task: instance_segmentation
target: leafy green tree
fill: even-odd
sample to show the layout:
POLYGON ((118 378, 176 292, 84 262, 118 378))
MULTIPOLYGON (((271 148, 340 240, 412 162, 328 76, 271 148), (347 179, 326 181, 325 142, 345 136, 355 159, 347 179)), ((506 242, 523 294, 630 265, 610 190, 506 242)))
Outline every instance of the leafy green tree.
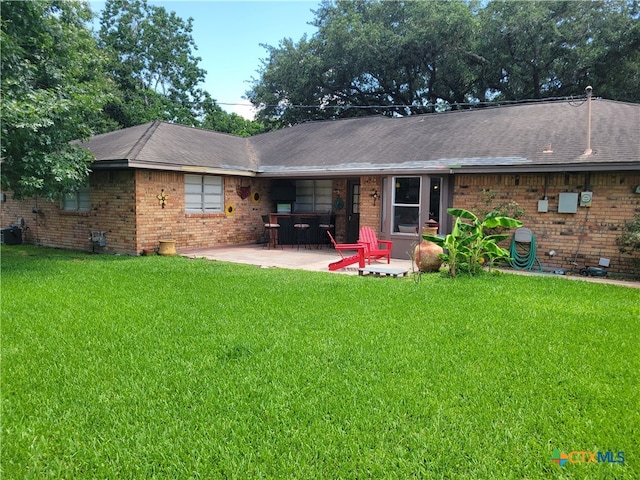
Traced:
POLYGON ((460 58, 467 58, 473 50, 475 21, 469 6, 462 2, 434 2, 339 1, 323 3, 316 13, 315 25, 319 30, 311 39, 303 38, 295 44, 291 39, 283 39, 277 47, 266 46, 270 56, 263 64, 260 79, 254 81, 253 87, 246 95, 259 109, 258 119, 275 121, 285 125, 305 120, 375 114, 400 115, 431 111, 438 100, 452 103, 465 101, 475 77, 472 71, 460 58))
POLYGON ((598 2, 587 10, 589 14, 582 31, 576 33, 584 38, 581 47, 581 58, 585 59, 579 70, 582 75, 581 87, 587 84, 592 85, 598 96, 625 101, 640 102, 640 31, 640 2, 636 0, 610 0, 605 2, 598 2))
POLYGON ((86 3, 48 0, 35 2, 3 2, 1 10, 1 77, 2 99, 1 154, 2 159, 1 182, 3 190, 12 190, 17 198, 38 195, 51 198, 73 191, 86 181, 90 164, 93 159, 89 152, 68 142, 89 137, 93 132, 102 107, 108 99, 109 86, 104 79, 103 57, 85 24, 92 16, 86 3))
POLYGON ((514 1, 494 0, 479 12, 483 32, 479 46, 479 57, 485 59, 483 74, 478 82, 480 95, 487 90, 500 99, 513 100, 572 95, 582 95, 587 85, 592 85, 599 96, 621 100, 640 101, 640 94, 637 89, 640 69, 640 35, 638 2, 634 0, 582 1, 514 1))
POLYGON ((201 59, 192 53, 197 49, 191 34, 193 19, 183 20, 173 12, 167 12, 164 7, 150 5, 144 0, 108 0, 100 18, 100 29, 98 35, 101 45, 109 54, 110 61, 108 71, 117 84, 119 95, 106 109, 106 114, 124 128, 154 120, 164 120, 192 126, 199 125, 203 112, 205 93, 199 86, 203 81, 206 71, 197 66, 201 59))
POLYGON ((265 132, 266 128, 262 123, 254 121, 248 120, 237 114, 224 111, 221 107, 211 100, 204 108, 205 114, 201 127, 205 129, 247 137, 265 132))
POLYGON ((247 96, 258 109, 258 119, 280 126, 311 120, 374 114, 403 115, 474 106, 490 101, 512 101, 584 94, 584 88, 591 84, 597 94, 616 100, 640 101, 640 4, 637 0, 521 1, 508 0, 395 2, 376 0, 325 0, 315 12, 316 33, 297 42, 284 38, 277 47, 266 46, 268 55, 247 96))

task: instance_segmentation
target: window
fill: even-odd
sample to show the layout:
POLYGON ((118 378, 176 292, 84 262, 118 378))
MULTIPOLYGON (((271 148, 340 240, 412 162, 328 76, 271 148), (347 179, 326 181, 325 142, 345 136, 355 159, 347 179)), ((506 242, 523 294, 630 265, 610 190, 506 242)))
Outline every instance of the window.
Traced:
POLYGON ((65 211, 90 211, 90 194, 88 185, 80 188, 77 192, 73 193, 67 195, 61 199, 61 204, 60 208, 65 211))
POLYGON ((295 212, 330 212, 332 208, 332 180, 298 180, 296 183, 296 195, 295 212))
POLYGON ((351 208, 352 209, 351 213, 355 214, 359 214, 360 212, 361 185, 357 184, 354 184, 352 189, 352 193, 351 208))
POLYGON ((224 207, 223 190, 224 183, 222 177, 205 175, 197 175, 185 174, 185 211, 188 213, 213 213, 222 212, 224 207))
POLYGON ((394 177, 393 202, 393 232, 417 234, 419 226, 421 189, 421 177, 394 177))

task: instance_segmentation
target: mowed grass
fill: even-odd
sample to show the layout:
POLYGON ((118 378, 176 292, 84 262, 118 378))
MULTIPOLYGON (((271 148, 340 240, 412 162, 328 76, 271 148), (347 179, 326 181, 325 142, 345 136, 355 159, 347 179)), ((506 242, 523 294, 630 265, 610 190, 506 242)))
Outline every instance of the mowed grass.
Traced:
POLYGON ((640 290, 609 285, 502 274, 452 280, 438 275, 423 276, 422 282, 273 269, 180 258, 89 255, 28 247, 2 247, 1 475, 3 479, 46 478, 288 478, 311 479, 348 478, 602 478, 631 479, 640 476, 639 349, 640 290), (568 463, 562 467, 550 462, 554 451, 624 451, 625 463, 568 463))

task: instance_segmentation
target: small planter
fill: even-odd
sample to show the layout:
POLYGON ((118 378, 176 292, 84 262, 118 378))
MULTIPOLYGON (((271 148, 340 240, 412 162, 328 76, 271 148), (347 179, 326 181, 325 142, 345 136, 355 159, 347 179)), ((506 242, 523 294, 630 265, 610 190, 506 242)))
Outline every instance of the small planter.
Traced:
POLYGON ((169 256, 176 255, 176 247, 175 249, 176 240, 166 239, 164 240, 159 240, 159 245, 158 254, 160 255, 169 256))
POLYGON ((155 254, 156 253, 155 249, 143 249, 142 251, 142 255, 145 256, 151 256, 155 254))

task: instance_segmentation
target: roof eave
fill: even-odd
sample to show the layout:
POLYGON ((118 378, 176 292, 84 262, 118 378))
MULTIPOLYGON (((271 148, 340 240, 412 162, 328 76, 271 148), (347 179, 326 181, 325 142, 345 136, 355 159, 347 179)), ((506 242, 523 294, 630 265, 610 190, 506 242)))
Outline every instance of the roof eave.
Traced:
POLYGON ((312 178, 331 178, 337 175, 344 176, 372 176, 393 174, 414 175, 434 174, 432 175, 472 173, 476 174, 489 173, 493 174, 524 173, 582 172, 589 171, 640 171, 640 162, 609 162, 605 163, 575 163, 553 164, 531 164, 483 166, 452 166, 425 167, 391 168, 387 166, 376 168, 367 167, 362 169, 352 168, 346 169, 334 168, 264 169, 257 172, 258 176, 264 178, 303 177, 312 178))
POLYGON ((185 165, 169 164, 158 162, 148 162, 125 159, 118 159, 116 160, 101 160, 93 163, 92 170, 137 169, 169 171, 176 171, 190 173, 194 173, 256 177, 256 172, 248 169, 225 167, 215 167, 192 165, 185 165))
POLYGON ((640 162, 607 162, 605 163, 574 163, 552 164, 535 164, 504 166, 458 167, 450 168, 450 173, 473 173, 477 174, 486 173, 543 173, 566 172, 584 172, 591 171, 595 172, 610 171, 640 171, 640 162))

